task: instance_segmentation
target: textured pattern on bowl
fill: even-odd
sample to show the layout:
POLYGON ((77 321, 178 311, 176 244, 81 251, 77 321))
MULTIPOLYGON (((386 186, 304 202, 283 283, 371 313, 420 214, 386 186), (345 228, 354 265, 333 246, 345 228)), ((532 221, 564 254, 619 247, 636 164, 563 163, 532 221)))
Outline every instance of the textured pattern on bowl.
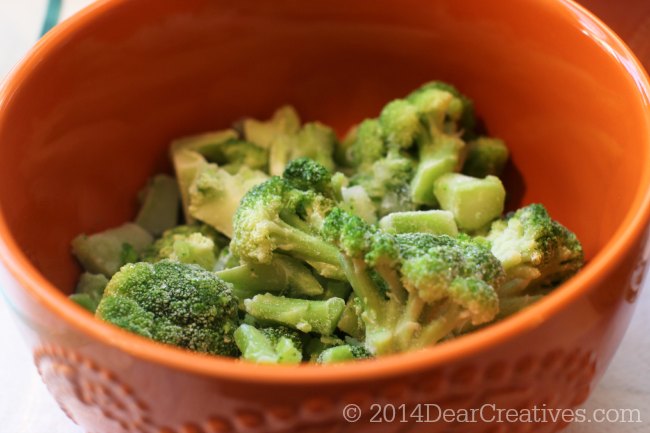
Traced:
POLYGON ((420 431, 487 432, 554 432, 562 425, 398 424, 345 423, 340 411, 350 401, 367 409, 371 403, 433 403, 456 408, 472 408, 488 402, 504 408, 547 404, 556 408, 573 407, 585 399, 606 367, 629 320, 648 258, 647 242, 650 129, 646 75, 620 41, 582 9, 567 1, 401 0, 358 1, 318 0, 300 4, 293 1, 117 0, 100 2, 47 35, 15 72, 0 94, 0 253, 12 276, 4 291, 20 323, 45 383, 68 414, 91 433, 420 431), (514 201, 540 201, 583 239, 590 264, 576 278, 533 308, 498 325, 432 349, 369 362, 329 367, 272 368, 193 354, 155 344, 100 323, 63 298, 71 288, 78 269, 68 254, 69 240, 79 231, 96 231, 132 217, 135 192, 151 172, 167 168, 165 147, 172 137, 225 126, 242 115, 266 116, 280 103, 292 102, 306 118, 324 120, 342 132, 351 124, 374 114, 384 102, 434 77, 454 82, 474 99, 491 132, 510 143, 518 172, 512 169, 508 179, 514 201))

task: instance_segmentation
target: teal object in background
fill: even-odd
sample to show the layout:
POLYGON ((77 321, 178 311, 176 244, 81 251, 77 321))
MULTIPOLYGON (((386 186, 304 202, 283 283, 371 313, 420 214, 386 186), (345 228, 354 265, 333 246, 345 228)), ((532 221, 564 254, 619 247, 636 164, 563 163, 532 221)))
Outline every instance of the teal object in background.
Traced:
POLYGON ((41 37, 45 34, 53 27, 58 23, 61 11, 62 0, 48 0, 47 8, 46 10, 45 17, 40 35, 41 37))

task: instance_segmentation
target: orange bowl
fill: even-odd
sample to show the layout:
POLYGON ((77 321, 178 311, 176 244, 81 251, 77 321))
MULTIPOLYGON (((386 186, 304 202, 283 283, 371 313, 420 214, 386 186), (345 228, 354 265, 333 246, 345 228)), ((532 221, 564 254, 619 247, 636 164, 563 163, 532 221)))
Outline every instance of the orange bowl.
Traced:
MULTIPOLYGON (((0 96, 0 253, 7 270, 3 291, 19 321, 42 378, 63 409, 80 425, 93 433, 338 432, 442 431, 451 432, 555 432, 565 421, 499 424, 496 409, 572 408, 584 401, 606 368, 629 321, 646 266, 650 194, 650 113, 647 75, 627 47, 602 23, 570 0, 439 0, 313 1, 139 0, 101 1, 56 28, 38 44, 5 83, 0 96), (225 126, 244 115, 265 116, 282 103, 293 103, 305 117, 332 124, 341 132, 355 122, 377 113, 382 104, 433 78, 452 82, 473 98, 491 133, 508 141, 518 173, 507 180, 519 203, 544 202, 555 217, 579 234, 590 262, 577 276, 536 305, 494 326, 430 349, 375 360, 325 367, 310 365, 295 367, 260 366, 192 353, 154 343, 100 322, 66 299, 79 270, 68 252, 72 236, 116 225, 134 216, 135 193, 151 173, 168 168, 166 149, 171 138, 225 126), (487 410, 478 423, 444 422, 437 408, 487 410), (377 410, 373 403, 397 408, 396 422, 370 423, 377 410), (401 415, 422 402, 434 409, 422 421, 401 415), (358 422, 347 422, 342 411, 347 404, 357 404, 363 415, 358 422)), ((390 420, 390 407, 376 419, 390 420)))

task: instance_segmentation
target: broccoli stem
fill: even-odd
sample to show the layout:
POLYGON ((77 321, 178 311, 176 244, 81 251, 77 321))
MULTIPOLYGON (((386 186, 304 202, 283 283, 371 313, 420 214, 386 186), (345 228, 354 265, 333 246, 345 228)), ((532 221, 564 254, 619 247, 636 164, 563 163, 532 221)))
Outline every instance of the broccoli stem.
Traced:
POLYGON ((433 143, 421 145, 419 155, 420 160, 411 184, 411 191, 412 199, 415 203, 433 206, 437 205, 437 200, 434 194, 433 189, 434 181, 444 174, 453 172, 457 169, 460 163, 460 152, 465 144, 461 140, 454 136, 448 135, 436 135, 431 138, 433 143))
POLYGON ((339 254, 337 248, 313 235, 304 232, 283 221, 269 223, 269 233, 276 243, 277 248, 298 259, 309 262, 319 262, 334 266, 338 265, 338 260, 339 254))
POLYGON ((423 327, 411 345, 411 349, 417 349, 429 346, 439 341, 452 332, 456 328, 462 325, 460 317, 462 311, 460 307, 454 304, 447 307, 445 312, 423 327))
POLYGON ((331 298, 325 301, 320 301, 289 298, 268 294, 258 295, 250 299, 245 299, 244 304, 246 312, 257 319, 281 324, 306 333, 313 332, 323 335, 331 335, 334 331, 345 307, 345 300, 338 298, 331 298))
POLYGON ((274 364, 279 362, 278 356, 270 340, 260 331, 254 327, 243 323, 234 333, 235 342, 242 353, 242 358, 246 360, 258 363, 267 363, 274 364))
POLYGON ((324 293, 324 289, 318 281, 304 265, 292 258, 275 255, 270 265, 250 263, 216 272, 216 275, 233 285, 233 292, 240 300, 250 298, 258 294, 269 292, 281 294, 286 292, 291 295, 316 296, 324 293))

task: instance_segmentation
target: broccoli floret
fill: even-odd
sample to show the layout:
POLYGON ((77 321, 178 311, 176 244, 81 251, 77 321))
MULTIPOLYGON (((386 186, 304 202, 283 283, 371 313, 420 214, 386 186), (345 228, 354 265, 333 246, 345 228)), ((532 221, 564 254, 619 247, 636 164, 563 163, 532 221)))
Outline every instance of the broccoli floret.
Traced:
POLYGON ((170 176, 164 175, 158 175, 151 178, 144 190, 141 193, 141 206, 135 220, 136 224, 141 226, 155 236, 159 236, 166 230, 170 229, 178 224, 179 209, 179 203, 180 199, 178 185, 175 179, 170 176))
POLYGON ((467 143, 467 153, 463 168, 463 173, 474 177, 482 178, 489 175, 500 176, 507 162, 509 155, 509 151, 503 140, 487 137, 480 137, 475 140, 467 143))
POLYGON ((229 284, 198 266, 165 260, 153 264, 144 262, 126 265, 111 279, 106 288, 102 299, 97 309, 96 317, 129 331, 154 340, 195 351, 226 356, 238 356, 233 334, 239 325, 237 300, 233 295, 229 284))
POLYGON ((142 261, 153 262, 157 262, 165 259, 169 259, 190 264, 197 264, 207 270, 214 270, 216 263, 216 256, 219 254, 220 246, 223 242, 222 237, 212 228, 204 224, 187 225, 178 226, 163 233, 163 236, 146 249, 142 256, 142 261))
POLYGON ((531 204, 516 211, 493 223, 487 238, 491 242, 493 254, 500 260, 506 272, 507 279, 500 291, 500 296, 509 296, 533 291, 542 288, 554 287, 574 275, 584 264, 583 249, 575 234, 551 218, 542 204, 531 204))
POLYGON ((83 234, 76 237, 72 242, 72 251, 87 272, 98 274, 102 274, 109 278, 124 265, 138 260, 138 256, 154 241, 150 233, 135 223, 126 223, 121 226, 88 236, 83 234))
POLYGON ((317 162, 311 159, 302 157, 291 161, 286 167, 283 173, 283 178, 287 180, 293 187, 305 191, 313 190, 329 198, 334 198, 334 190, 332 184, 332 175, 329 170, 317 162))
POLYGON ((273 175, 281 175, 290 161, 303 157, 309 158, 324 166, 329 171, 333 171, 335 167, 333 159, 333 154, 337 141, 336 135, 332 129, 318 122, 306 123, 296 134, 286 134, 277 136, 271 143, 269 162, 269 172, 273 175))
POLYGON ((358 346, 346 344, 344 345, 328 348, 321 352, 317 359, 317 363, 322 364, 329 364, 354 360, 371 358, 373 356, 362 346, 358 346))
POLYGON ((233 286, 233 291, 240 300, 251 298, 258 294, 269 292, 280 294, 286 294, 290 296, 317 296, 323 294, 324 289, 308 268, 300 261, 281 254, 275 254, 269 264, 248 263, 217 272, 215 274, 233 286))
POLYGON ((360 217, 370 224, 373 224, 377 222, 376 209, 375 205, 368 195, 365 189, 361 185, 357 185, 350 187, 343 187, 341 190, 340 206, 351 213, 360 217))
POLYGON ((303 191, 293 187, 286 179, 274 177, 254 187, 244 196, 234 218, 234 229, 231 250, 245 262, 270 264, 275 252, 282 252, 293 257, 307 262, 322 275, 328 277, 340 276, 338 269, 338 250, 319 236, 318 231, 324 217, 333 206, 333 202, 312 190, 303 191))
POLYGON ((231 174, 214 164, 207 164, 199 170, 189 190, 189 213, 195 218, 212 226, 227 236, 232 237, 233 228, 232 221, 240 201, 246 192, 252 187, 265 181, 269 176, 259 171, 250 169, 243 165, 235 175, 231 174))
POLYGON ((433 81, 423 85, 407 96, 408 100, 415 102, 420 98, 422 94, 434 90, 447 92, 454 96, 447 107, 445 121, 446 125, 444 129, 448 132, 462 132, 465 140, 474 138, 476 134, 476 127, 477 123, 475 113, 473 101, 461 93, 453 86, 447 83, 439 81, 433 81))
POLYGON ((268 321, 289 327, 307 333, 312 332, 324 335, 331 335, 334 331, 345 307, 345 300, 338 298, 332 298, 323 301, 288 298, 267 293, 263 295, 257 295, 251 299, 244 300, 245 311, 258 320, 268 321))
POLYGON ((70 299, 91 312, 94 313, 100 301, 106 286, 108 283, 108 279, 102 274, 94 274, 86 272, 80 275, 76 288, 76 289, 74 294, 70 295, 70 299))
POLYGON ((234 333, 235 341, 242 354, 240 358, 257 363, 276 364, 296 364, 302 362, 302 341, 299 334, 295 331, 282 326, 271 327, 259 329, 247 324, 242 324, 234 333))
POLYGON ((290 106, 286 105, 277 109, 269 120, 265 121, 261 121, 254 119, 244 119, 241 123, 241 129, 246 140, 252 142, 265 149, 269 149, 274 139, 278 136, 286 134, 294 134, 298 132, 300 128, 300 119, 295 109, 290 106))
POLYGON ((496 292, 503 278, 503 271, 499 262, 491 253, 486 243, 464 235, 454 238, 445 235, 413 234, 391 235, 366 224, 359 218, 335 207, 325 220, 322 231, 325 238, 338 246, 341 251, 341 264, 362 307, 361 317, 365 326, 365 347, 373 354, 395 353, 431 345, 450 335, 452 331, 467 322, 478 324, 492 320, 498 311, 498 300, 496 292))

